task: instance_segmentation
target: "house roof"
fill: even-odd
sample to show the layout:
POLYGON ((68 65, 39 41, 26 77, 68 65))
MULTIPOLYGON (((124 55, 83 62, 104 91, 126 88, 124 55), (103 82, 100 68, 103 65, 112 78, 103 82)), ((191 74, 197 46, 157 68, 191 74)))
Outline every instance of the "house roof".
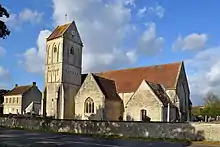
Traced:
POLYGON ((115 83, 113 80, 111 80, 101 77, 94 75, 93 76, 95 80, 99 86, 101 90, 106 97, 107 99, 112 100, 117 100, 121 101, 121 99, 117 93, 115 83))
POLYGON ((130 92, 135 92, 141 83, 144 79, 150 82, 161 84, 167 89, 171 88, 175 88, 178 75, 182 62, 178 62, 174 63, 166 64, 152 66, 133 68, 131 68, 119 70, 115 70, 104 72, 97 73, 95 74, 105 78, 113 80, 116 82, 117 92, 129 93, 130 92))
POLYGON ((162 85, 155 83, 146 81, 147 84, 148 82, 148 84, 157 97, 158 97, 163 104, 166 105, 169 103, 172 103, 170 100, 169 96, 167 95, 163 87, 162 86, 162 85))
POLYGON ((71 24, 72 23, 67 23, 69 24, 60 25, 62 26, 57 26, 57 27, 51 34, 47 39, 47 40, 51 40, 62 36, 66 31, 71 24))
POLYGON ((33 85, 26 85, 24 86, 18 86, 13 88, 12 90, 5 94, 5 96, 16 95, 20 95, 24 93, 30 89, 33 85))

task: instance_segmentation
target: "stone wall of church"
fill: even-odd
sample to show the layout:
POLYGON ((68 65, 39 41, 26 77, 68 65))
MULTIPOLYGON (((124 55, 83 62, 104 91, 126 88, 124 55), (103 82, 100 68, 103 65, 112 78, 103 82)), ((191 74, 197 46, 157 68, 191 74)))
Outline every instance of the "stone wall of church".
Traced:
POLYGON ((132 93, 120 93, 118 94, 121 98, 123 101, 125 107, 127 103, 134 93, 135 92, 130 92, 132 93))
POLYGON ((177 81, 177 85, 176 89, 167 89, 166 92, 170 98, 173 103, 179 108, 181 115, 182 113, 181 119, 182 121, 186 121, 189 120, 189 92, 190 94, 188 87, 187 78, 185 74, 184 68, 182 67, 180 71, 180 75, 178 80, 177 81))
POLYGON ((182 121, 186 121, 189 120, 189 101, 190 95, 187 79, 185 72, 184 66, 183 65, 180 71, 180 75, 177 83, 177 87, 176 91, 180 101, 179 100, 180 106, 180 110, 182 114, 181 119, 182 121))
POLYGON ((104 112, 105 101, 105 97, 104 95, 95 81, 95 80, 92 75, 93 74, 88 74, 87 78, 86 78, 77 94, 75 98, 75 117, 78 119, 94 119, 101 120, 105 119, 104 112), (85 101, 89 98, 90 98, 93 100, 94 104, 94 114, 89 113, 85 113, 85 101))
POLYGON ((123 118, 123 103, 122 105, 121 101, 110 100, 106 100, 105 103, 105 110, 106 120, 114 121, 118 121, 120 116, 121 117, 123 118))
POLYGON ((120 122, 98 121, 73 121, 67 120, 69 121, 63 120, 47 120, 39 118, 10 118, 0 117, 0 126, 3 126, 21 128, 32 130, 40 130, 58 132, 67 132, 81 134, 87 134, 112 135, 116 135, 128 137, 136 137, 165 138, 175 138, 182 139, 199 140, 216 141, 220 141, 220 124, 206 123, 164 123, 154 122, 150 123, 138 122, 120 122))
POLYGON ((147 82, 143 81, 138 89, 132 97, 128 102, 125 108, 125 120, 132 121, 140 121, 141 119, 141 110, 146 110, 146 115, 151 118, 152 121, 162 121, 163 117, 163 111, 162 106, 163 104, 158 99, 146 83, 147 82))

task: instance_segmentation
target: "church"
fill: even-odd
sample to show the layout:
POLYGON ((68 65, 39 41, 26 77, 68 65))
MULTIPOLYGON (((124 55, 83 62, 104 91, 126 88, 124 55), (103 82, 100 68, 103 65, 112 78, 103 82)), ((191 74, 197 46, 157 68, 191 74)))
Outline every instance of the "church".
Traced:
POLYGON ((144 121, 149 118, 152 121, 169 122, 182 121, 180 122, 190 121, 192 103, 190 99, 190 92, 184 65, 184 62, 180 62, 164 64, 152 66, 140 67, 108 71, 104 72, 82 74, 82 57, 83 43, 74 21, 71 23, 57 26, 47 39, 46 42, 46 61, 44 89, 42 96, 42 104, 41 108, 43 116, 53 117, 59 119, 101 120, 114 121, 120 120, 127 121, 144 121))

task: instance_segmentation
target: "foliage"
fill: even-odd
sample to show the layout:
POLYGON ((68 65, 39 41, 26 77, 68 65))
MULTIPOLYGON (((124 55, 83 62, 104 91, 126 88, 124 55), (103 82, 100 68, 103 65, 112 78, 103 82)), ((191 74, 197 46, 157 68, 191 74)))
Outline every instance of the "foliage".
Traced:
POLYGON ((212 93, 208 93, 205 98, 204 101, 205 102, 204 107, 201 112, 201 114, 205 116, 205 115, 214 117, 219 116, 220 116, 220 100, 218 96, 212 93))
POLYGON ((197 116, 202 115, 202 109, 204 109, 200 106, 196 106, 191 108, 193 109, 191 111, 194 116, 197 116))
MULTIPOLYGON (((1 20, 0 21, 0 38, 1 38, 5 39, 7 35, 8 37, 10 35, 10 31, 9 30, 5 24, 5 22, 1 20)), ((4 17, 9 18, 9 14, 5 8, 0 4, 0 17, 6 16, 4 17)))

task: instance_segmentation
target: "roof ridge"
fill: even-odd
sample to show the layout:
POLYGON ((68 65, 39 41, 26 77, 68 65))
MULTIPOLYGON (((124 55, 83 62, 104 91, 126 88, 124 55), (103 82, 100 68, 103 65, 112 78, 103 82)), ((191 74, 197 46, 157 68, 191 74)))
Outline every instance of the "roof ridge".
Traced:
POLYGON ((127 70, 131 70, 143 68, 150 67, 162 66, 176 64, 181 64, 185 61, 178 61, 180 62, 175 62, 160 64, 158 64, 146 66, 142 66, 130 68, 116 69, 114 71, 114 69, 106 71, 99 72, 96 74, 99 74, 109 72, 120 71, 127 70))
POLYGON ((17 85, 19 86, 12 88, 15 89, 13 88, 24 87, 32 87, 34 85, 29 84, 31 85, 19 85, 21 86, 17 85))
POLYGON ((115 83, 115 81, 111 79, 105 77, 95 74, 92 73, 93 76, 97 77, 102 79, 111 81, 115 83))
POLYGON ((33 85, 29 84, 31 85, 23 85, 14 87, 14 88, 5 94, 5 96, 14 95, 22 94, 29 90, 31 90, 29 89, 33 87, 33 85))
POLYGON ((67 23, 62 25, 58 25, 51 33, 49 36, 49 37, 46 38, 47 41, 54 39, 63 35, 70 26, 74 21, 71 23, 67 23), (60 30, 60 29, 63 29, 61 33, 60 30))
POLYGON ((162 85, 157 83, 151 82, 148 82, 145 80, 151 89, 154 93, 159 99, 161 102, 166 105, 166 103, 171 103, 170 97, 169 97, 162 85), (152 86, 151 84, 155 84, 155 85, 159 87, 156 88, 161 88, 162 91, 161 92, 165 95, 161 96, 164 97, 166 99, 165 102, 165 104, 164 102, 155 90, 159 90, 158 89, 154 89, 152 86), (148 83, 152 83, 150 84, 148 83))

